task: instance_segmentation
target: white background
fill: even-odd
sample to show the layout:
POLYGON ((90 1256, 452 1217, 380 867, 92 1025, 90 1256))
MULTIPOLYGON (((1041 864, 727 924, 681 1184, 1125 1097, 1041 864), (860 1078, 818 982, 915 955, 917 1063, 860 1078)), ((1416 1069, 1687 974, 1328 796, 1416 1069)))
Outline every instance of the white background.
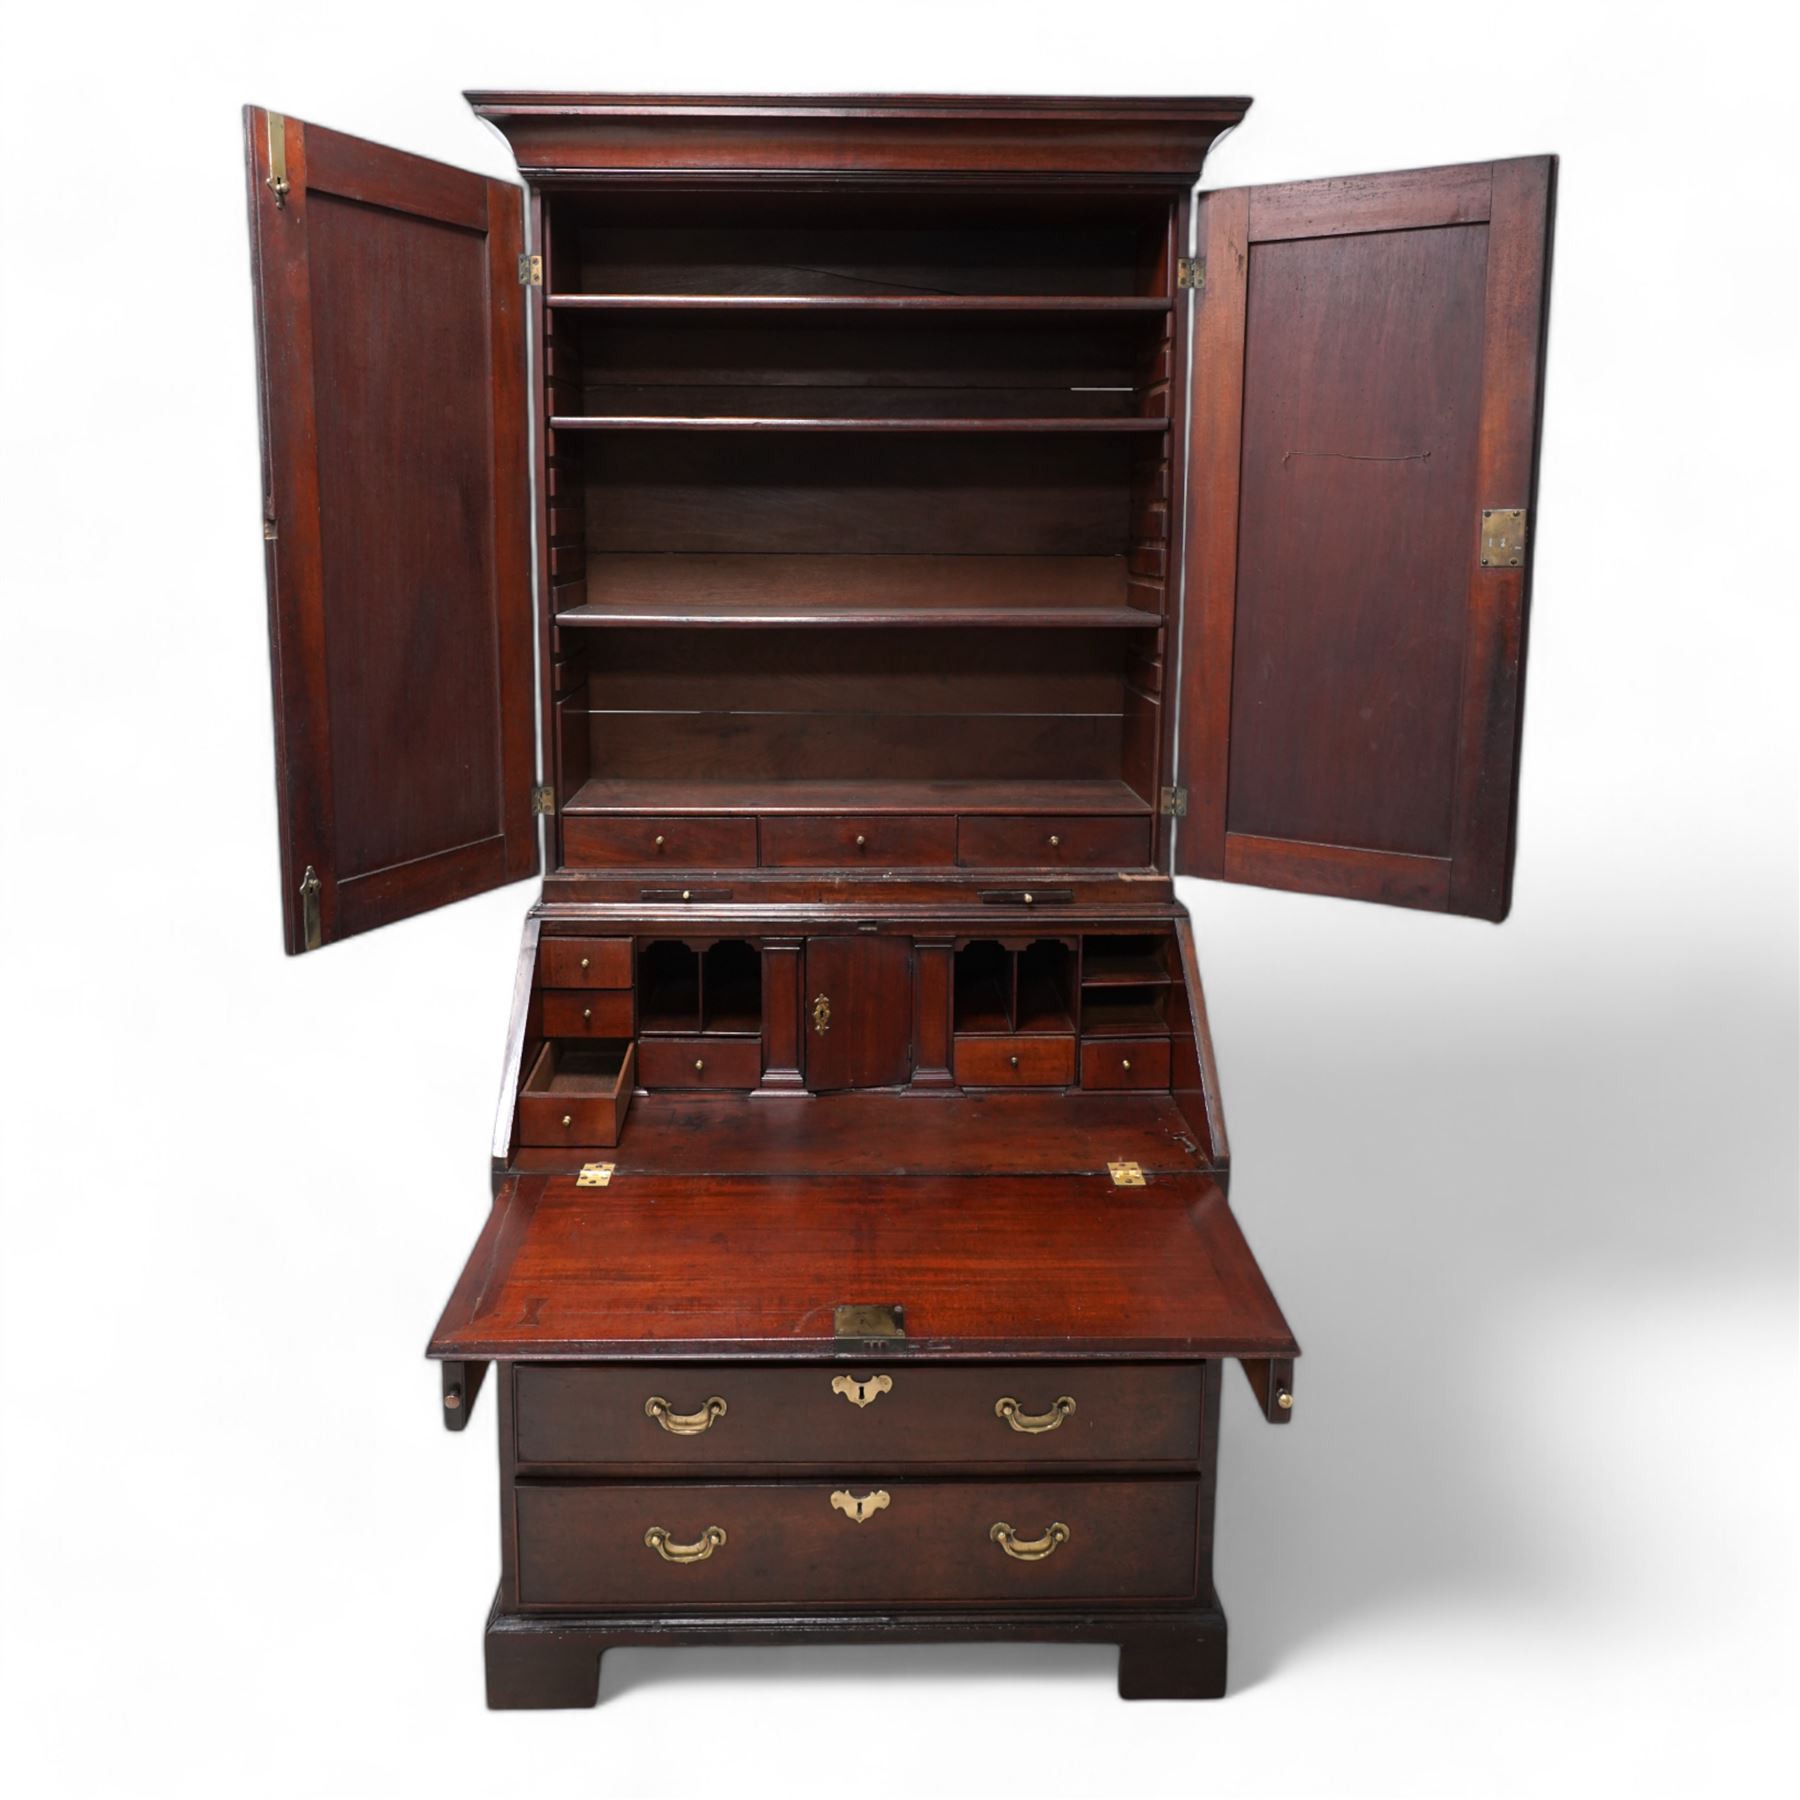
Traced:
POLYGON ((4 28, 0 750, 4 981, 0 1769, 16 1794, 1647 1794, 1792 1792, 1795 1566, 1795 257, 1791 58, 1772 7, 1294 5, 528 5, 10 8, 4 28), (1231 1697, 1221 1705, 1123 1705, 1104 1648, 609 1655, 598 1713, 486 1714, 479 1637, 497 1572, 491 1394, 465 1436, 445 1434, 423 1342, 485 1211, 485 1154, 525 885, 292 962, 280 946, 240 118, 246 100, 500 175, 509 158, 458 97, 474 85, 1254 94, 1258 104, 1208 168, 1214 186, 1556 150, 1562 169, 1515 916, 1505 927, 1188 883, 1223 1070, 1241 1216, 1306 1348, 1292 1427, 1262 1426, 1235 1371, 1226 1385, 1217 1582, 1233 1624, 1231 1697))

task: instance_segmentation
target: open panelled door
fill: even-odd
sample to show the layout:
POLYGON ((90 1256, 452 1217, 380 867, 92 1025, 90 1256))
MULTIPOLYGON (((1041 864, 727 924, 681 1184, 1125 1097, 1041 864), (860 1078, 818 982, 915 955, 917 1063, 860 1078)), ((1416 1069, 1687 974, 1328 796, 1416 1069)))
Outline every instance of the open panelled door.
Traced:
POLYGON ((1177 781, 1189 794, 1175 833, 1175 872, 1502 919, 1510 902, 1528 584, 1555 166, 1551 157, 1202 194, 1197 245, 1205 267, 1196 301, 1177 781))
POLYGON ((264 505, 286 948, 298 953, 536 872, 533 616, 530 561, 521 189, 251 107, 246 122, 263 453, 264 505))

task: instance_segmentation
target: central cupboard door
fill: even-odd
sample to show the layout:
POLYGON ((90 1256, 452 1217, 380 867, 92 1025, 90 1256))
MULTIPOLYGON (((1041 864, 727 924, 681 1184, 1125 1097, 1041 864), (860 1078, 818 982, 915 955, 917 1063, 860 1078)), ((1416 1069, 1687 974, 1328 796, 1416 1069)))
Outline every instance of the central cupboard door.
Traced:
POLYGON ((804 1024, 806 1086, 814 1092, 904 1085, 910 1080, 913 1066, 912 940, 898 937, 813 937, 807 943, 804 1024))

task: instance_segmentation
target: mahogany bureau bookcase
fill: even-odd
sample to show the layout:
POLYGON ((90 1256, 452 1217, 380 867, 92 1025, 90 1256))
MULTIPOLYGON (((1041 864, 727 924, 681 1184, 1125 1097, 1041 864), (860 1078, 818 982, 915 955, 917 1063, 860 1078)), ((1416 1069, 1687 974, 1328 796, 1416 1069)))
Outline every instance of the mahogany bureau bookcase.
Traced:
POLYGON ((255 109, 246 113, 286 948, 302 952, 544 869, 524 930, 492 1159, 492 1209, 430 1343, 452 1430, 497 1368, 502 1575, 485 1635, 490 1705, 591 1705, 608 1646, 1049 1639, 1116 1643, 1126 1697, 1222 1694, 1227 1630, 1211 1576, 1223 1370, 1235 1361, 1269 1422, 1289 1420, 1297 1346, 1228 1204, 1229 1149, 1182 873, 1501 920, 1509 902, 1554 163, 1546 158, 1196 194, 1203 157, 1247 100, 476 94, 473 107, 511 142, 523 189, 255 109))

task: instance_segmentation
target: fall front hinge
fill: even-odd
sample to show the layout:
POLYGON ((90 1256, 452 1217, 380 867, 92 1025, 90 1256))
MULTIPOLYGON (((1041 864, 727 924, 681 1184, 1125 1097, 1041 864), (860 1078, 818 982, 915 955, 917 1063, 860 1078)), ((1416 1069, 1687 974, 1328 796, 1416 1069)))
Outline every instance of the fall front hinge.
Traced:
POLYGON ((554 815, 556 810, 555 790, 549 783, 533 786, 531 797, 531 810, 534 815, 554 815))
POLYGON ((1200 290, 1204 289, 1206 265, 1204 258, 1180 258, 1177 263, 1176 287, 1182 290, 1200 290))
POLYGON ((1165 786, 1160 789, 1159 804, 1159 812, 1161 816, 1179 819, 1187 817, 1188 803, 1188 789, 1184 786, 1165 786))
POLYGON ((527 254, 521 253, 518 260, 518 278, 521 285, 541 287, 543 282, 543 260, 541 254, 527 254))

